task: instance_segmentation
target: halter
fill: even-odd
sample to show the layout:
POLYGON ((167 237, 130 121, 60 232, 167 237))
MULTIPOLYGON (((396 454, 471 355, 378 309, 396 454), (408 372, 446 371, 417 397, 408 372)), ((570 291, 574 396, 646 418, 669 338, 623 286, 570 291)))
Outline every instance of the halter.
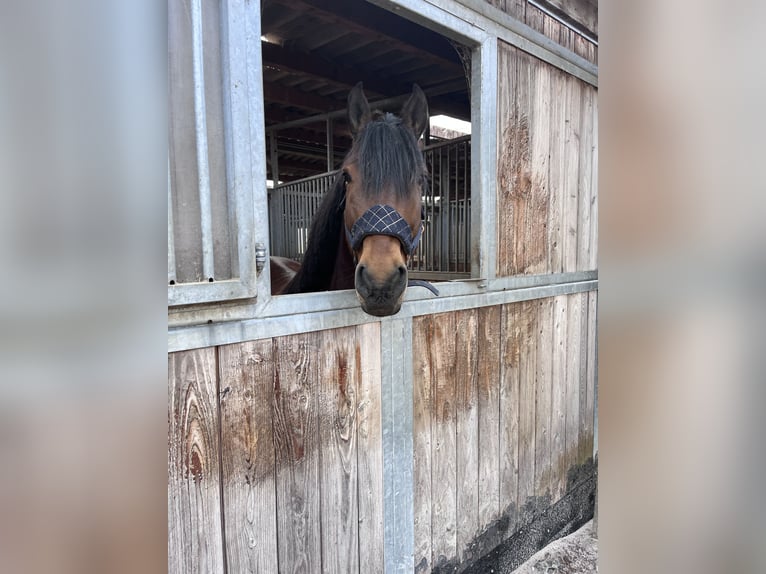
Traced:
POLYGON ((349 244, 355 252, 361 247, 364 238, 369 235, 387 235, 399 239, 408 257, 414 252, 418 245, 423 231, 423 225, 422 221, 415 236, 411 237, 409 225, 396 209, 388 205, 377 204, 369 208, 353 225, 350 231, 346 227, 346 233, 349 244))
MULTIPOLYGON (((421 222, 417 232, 413 238, 411 234, 409 225, 399 212, 390 205, 377 204, 371 207, 352 225, 351 230, 344 226, 348 242, 354 252, 361 248, 364 238, 370 235, 387 235, 399 239, 408 257, 412 255, 419 243, 424 227, 425 212, 421 209, 421 222)), ((440 292, 433 285, 425 280, 408 280, 408 286, 420 286, 430 290, 434 294, 438 296, 440 292)))

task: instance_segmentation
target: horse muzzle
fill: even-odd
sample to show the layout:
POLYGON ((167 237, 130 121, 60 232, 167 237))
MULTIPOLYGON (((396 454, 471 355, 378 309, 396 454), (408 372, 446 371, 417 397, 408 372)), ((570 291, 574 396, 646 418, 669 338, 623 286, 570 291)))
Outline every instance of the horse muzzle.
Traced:
POLYGON ((365 264, 359 264, 356 269, 355 276, 355 288, 363 310, 370 315, 379 316, 387 316, 395 314, 400 310, 405 290, 407 286, 407 268, 403 265, 395 267, 392 273, 382 279, 373 277, 365 264))

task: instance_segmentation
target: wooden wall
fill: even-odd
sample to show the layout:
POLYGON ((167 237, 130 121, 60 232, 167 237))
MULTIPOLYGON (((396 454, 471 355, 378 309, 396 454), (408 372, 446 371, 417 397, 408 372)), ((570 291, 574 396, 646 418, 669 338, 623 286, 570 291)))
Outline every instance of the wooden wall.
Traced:
POLYGON ((498 57, 498 94, 497 253, 496 274, 502 276, 595 270, 597 266, 597 92, 594 87, 504 42, 500 42, 498 57))
MULTIPOLYGON (((363 325, 169 354, 169 447, 168 456, 169 572, 383 572, 383 479, 381 413, 380 323, 363 325)), ((520 529, 566 493, 568 472, 593 456, 593 433, 597 291, 413 318, 413 418, 415 572, 430 572, 433 567, 474 561, 520 529)))
POLYGON ((198 572, 383 572, 383 496, 380 403, 380 323, 364 325, 169 354, 168 546, 169 572, 187 574, 198 572))
POLYGON ((415 561, 416 573, 476 559, 530 522, 539 512, 559 500, 566 491, 568 472, 592 457, 595 365, 596 291, 415 318, 413 327, 415 500, 415 561))
MULTIPOLYGON (((169 354, 168 537, 169 572, 383 572, 383 475, 381 405, 381 323, 363 325, 169 354)), ((412 323, 415 572, 469 562, 517 532, 566 493, 568 474, 593 456, 597 291, 414 317, 412 323)), ((597 270, 597 89, 503 42, 498 42, 497 277, 597 270)), ((596 47, 524 1, 492 0, 494 4, 592 62, 597 62, 596 47)))

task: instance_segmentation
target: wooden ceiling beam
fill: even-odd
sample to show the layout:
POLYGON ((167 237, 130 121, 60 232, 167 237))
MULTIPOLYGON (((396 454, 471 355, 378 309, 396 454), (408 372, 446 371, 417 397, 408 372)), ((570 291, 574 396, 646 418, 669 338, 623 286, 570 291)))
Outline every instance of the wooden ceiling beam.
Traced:
POLYGON ((285 0, 285 5, 311 12, 314 16, 335 26, 343 26, 348 31, 356 33, 366 38, 378 40, 385 43, 394 43, 397 49, 414 54, 421 58, 428 59, 451 71, 458 69, 463 71, 458 54, 444 37, 385 10, 357 0, 285 0))
POLYGON ((280 85, 268 82, 264 82, 263 87, 265 103, 276 102, 282 105, 294 107, 316 112, 322 113, 334 111, 345 107, 345 101, 320 96, 310 93, 280 85))
POLYGON ((332 83, 346 91, 350 90, 357 82, 362 81, 369 97, 388 97, 406 92, 408 88, 390 79, 382 78, 378 75, 373 76, 359 69, 340 66, 313 55, 295 51, 263 42, 262 47, 264 66, 271 65, 283 70, 303 75, 322 79, 332 83))

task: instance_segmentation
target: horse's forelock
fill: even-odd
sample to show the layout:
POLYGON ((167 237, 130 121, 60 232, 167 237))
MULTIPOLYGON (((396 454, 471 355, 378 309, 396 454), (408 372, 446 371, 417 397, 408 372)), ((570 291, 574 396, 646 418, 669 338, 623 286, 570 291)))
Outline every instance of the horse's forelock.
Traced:
POLYGON ((355 139, 349 158, 357 163, 364 191, 373 197, 385 190, 393 190, 398 197, 405 197, 410 194, 415 184, 422 184, 427 171, 423 155, 411 130, 402 123, 401 119, 389 113, 376 114, 376 118, 365 126, 355 139))

